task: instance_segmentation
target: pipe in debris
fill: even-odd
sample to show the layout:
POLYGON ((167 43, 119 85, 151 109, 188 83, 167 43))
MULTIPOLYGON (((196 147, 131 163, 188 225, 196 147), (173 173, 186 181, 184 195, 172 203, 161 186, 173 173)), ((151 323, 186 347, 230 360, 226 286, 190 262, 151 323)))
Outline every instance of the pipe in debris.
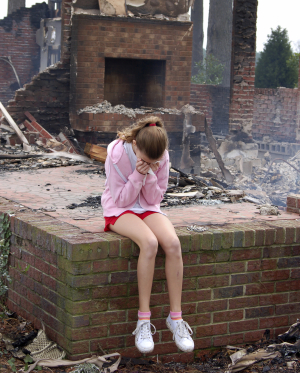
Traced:
POLYGON ((20 88, 21 88, 21 84, 17 73, 15 68, 13 64, 12 63, 10 55, 9 57, 0 57, 0 60, 2 60, 6 62, 11 66, 13 70, 18 83, 20 88))
POLYGON ((270 165, 267 171, 265 176, 262 181, 261 181, 259 185, 262 185, 264 182, 269 173, 272 166, 274 162, 279 160, 286 163, 294 169, 299 173, 300 173, 300 170, 298 169, 287 161, 281 158, 277 158, 273 160, 270 165))

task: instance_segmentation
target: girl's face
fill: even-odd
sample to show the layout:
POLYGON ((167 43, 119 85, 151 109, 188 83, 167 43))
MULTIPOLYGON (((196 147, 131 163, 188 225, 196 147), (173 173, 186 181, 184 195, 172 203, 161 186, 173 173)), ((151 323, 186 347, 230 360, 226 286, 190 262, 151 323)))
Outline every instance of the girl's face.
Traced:
POLYGON ((149 158, 141 151, 139 149, 136 144, 136 140, 133 140, 132 143, 133 148, 135 155, 136 153, 137 158, 142 160, 142 161, 146 163, 150 166, 150 165, 159 164, 159 162, 162 157, 156 160, 153 160, 149 158))

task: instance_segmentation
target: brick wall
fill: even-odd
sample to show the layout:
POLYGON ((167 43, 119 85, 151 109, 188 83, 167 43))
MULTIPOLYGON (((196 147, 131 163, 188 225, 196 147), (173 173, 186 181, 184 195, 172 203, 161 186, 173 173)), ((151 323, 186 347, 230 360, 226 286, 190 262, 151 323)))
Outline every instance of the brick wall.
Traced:
POLYGON ((263 136, 270 136, 272 140, 290 142, 295 142, 297 130, 297 111, 298 89, 279 88, 277 89, 255 89, 252 132, 255 139, 262 140, 263 136))
MULTIPOLYGON (((44 3, 35 5, 31 8, 21 8, 2 20, 0 20, 0 57, 10 56, 13 64, 19 77, 21 85, 29 82, 34 75, 38 73, 40 64, 40 48, 36 43, 36 32, 40 27, 40 19, 48 16, 48 6, 44 3)), ((14 97, 15 92, 19 87, 16 77, 11 66, 6 62, 0 59, 0 100, 5 106, 8 101, 14 97)))
MULTIPOLYGON (((270 89, 264 89, 256 88, 253 103, 253 114, 252 135, 254 139, 261 140, 265 136, 269 136, 273 141, 296 142, 298 129, 297 118, 299 107, 299 90, 286 88, 270 89)), ((209 125, 211 125, 214 133, 226 133, 228 130, 228 99, 229 93, 228 89, 219 86, 201 85, 191 84, 191 104, 203 112, 206 116, 209 125)))
POLYGON ((229 116, 229 128, 231 132, 235 132, 240 131, 245 133, 251 137, 252 122, 253 116, 255 72, 255 62, 256 28, 257 12, 258 0, 234 0, 233 17, 232 57, 231 62, 231 92, 229 116))
POLYGON ((62 0, 62 16, 61 14, 62 22, 62 29, 61 42, 62 40, 61 49, 61 62, 64 64, 68 64, 70 63, 70 59, 71 37, 71 10, 72 0, 62 0))
POLYGON ((191 94, 190 103, 197 109, 201 111, 205 114, 208 123, 212 128, 213 132, 219 134, 221 133, 224 134, 228 133, 229 123, 229 114, 230 92, 230 88, 218 86, 208 85, 191 84, 191 94))
POLYGON ((48 131, 54 134, 60 132, 64 126, 69 126, 69 105, 70 83, 70 66, 67 64, 57 63, 44 71, 33 77, 30 83, 26 84, 23 88, 16 91, 14 99, 9 101, 7 109, 13 118, 18 123, 23 122, 26 118, 24 112, 29 111, 42 126, 48 131))
MULTIPOLYGON (((48 336, 63 347, 72 358, 85 357, 98 352, 99 345, 109 352, 119 352, 125 356, 140 356, 134 346, 134 338, 131 334, 135 327, 138 303, 136 273, 138 254, 137 246, 127 239, 113 233, 93 234, 57 220, 40 212, 24 211, 18 212, 14 203, 0 198, 0 211, 10 214, 12 236, 11 241, 10 274, 13 280, 10 286, 7 305, 38 327, 44 322, 48 336)), ((202 233, 190 233, 184 228, 176 228, 182 247, 184 265, 183 300, 183 312, 194 332, 196 350, 195 357, 201 355, 201 350, 233 344, 254 342, 262 338, 265 329, 270 329, 271 337, 286 330, 299 317, 300 305, 299 291, 300 287, 300 226, 298 220, 290 220, 251 222, 218 226, 207 226, 208 230, 202 233)), ((157 329, 154 339, 156 344, 153 355, 157 355, 165 361, 175 360, 186 361, 193 359, 194 353, 180 355, 165 324, 169 309, 164 267, 164 256, 160 248, 156 261, 155 278, 151 299, 152 321, 157 329)))
POLYGON ((192 35, 190 22, 175 22, 156 20, 97 16, 75 15, 72 20, 71 75, 71 125, 77 118, 76 110, 101 102, 104 98, 105 58, 143 59, 165 61, 166 66, 164 91, 162 101, 162 106, 168 108, 176 107, 180 108, 190 101, 191 62, 192 54, 192 35))

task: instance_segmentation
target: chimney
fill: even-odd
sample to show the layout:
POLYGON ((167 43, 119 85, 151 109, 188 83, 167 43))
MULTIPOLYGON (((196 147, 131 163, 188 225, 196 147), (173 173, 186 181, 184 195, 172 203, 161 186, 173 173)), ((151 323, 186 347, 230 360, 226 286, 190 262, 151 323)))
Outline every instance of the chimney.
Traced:
POLYGON ((23 7, 27 6, 25 4, 26 0, 8 0, 8 10, 7 15, 11 14, 12 13, 22 7, 23 7))

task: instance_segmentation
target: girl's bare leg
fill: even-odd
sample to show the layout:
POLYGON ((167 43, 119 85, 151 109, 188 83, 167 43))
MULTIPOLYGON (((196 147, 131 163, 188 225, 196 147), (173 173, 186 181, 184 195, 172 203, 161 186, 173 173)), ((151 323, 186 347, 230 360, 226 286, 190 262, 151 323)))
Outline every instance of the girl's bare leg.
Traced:
POLYGON ((155 235, 159 243, 163 249, 166 255, 166 260, 165 269, 168 287, 170 303, 170 308, 172 312, 181 312, 181 306, 182 285, 183 277, 183 265, 181 247, 180 242, 176 234, 174 227, 168 218, 160 213, 156 213, 148 216, 143 220, 155 235))
POLYGON ((155 262, 158 246, 158 242, 155 236, 149 227, 138 217, 132 214, 124 214, 118 219, 114 225, 110 225, 110 229, 115 232, 127 237, 134 241, 140 248, 137 270, 139 297, 139 310, 142 312, 148 312, 150 309, 150 298, 153 280, 155 262))

